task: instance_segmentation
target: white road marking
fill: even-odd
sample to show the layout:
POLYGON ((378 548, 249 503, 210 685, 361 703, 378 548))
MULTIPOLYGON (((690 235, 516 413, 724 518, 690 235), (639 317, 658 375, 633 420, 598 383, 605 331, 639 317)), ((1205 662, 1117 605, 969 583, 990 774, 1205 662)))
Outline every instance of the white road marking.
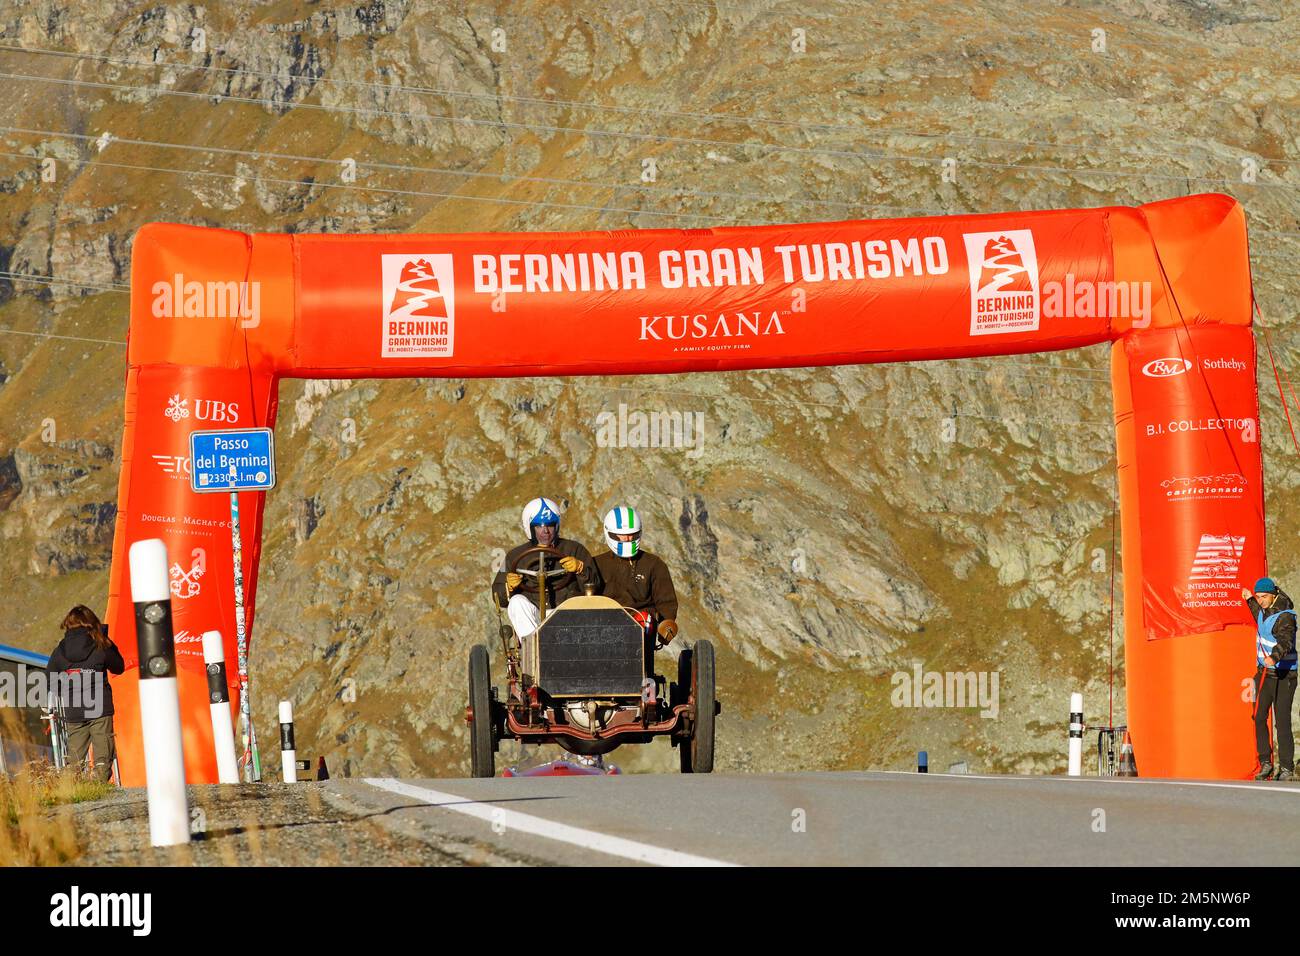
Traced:
POLYGON ((680 852, 555 822, 498 806, 475 801, 467 797, 416 786, 398 780, 375 778, 363 778, 363 782, 373 787, 476 818, 492 824, 589 849, 601 853, 659 866, 730 867, 738 864, 680 852))
POLYGON ((1098 776, 1086 776, 1074 777, 1055 775, 1036 777, 938 773, 928 774, 918 774, 912 771, 880 771, 891 775, 906 776, 928 776, 963 779, 991 780, 1007 782, 1040 780, 1071 783, 1086 782, 1131 786, 1135 784, 1150 785, 1239 789, 1251 792, 1269 791, 1300 795, 1300 786, 1277 785, 1202 781, 1185 781, 1166 779, 1118 778, 1098 776))

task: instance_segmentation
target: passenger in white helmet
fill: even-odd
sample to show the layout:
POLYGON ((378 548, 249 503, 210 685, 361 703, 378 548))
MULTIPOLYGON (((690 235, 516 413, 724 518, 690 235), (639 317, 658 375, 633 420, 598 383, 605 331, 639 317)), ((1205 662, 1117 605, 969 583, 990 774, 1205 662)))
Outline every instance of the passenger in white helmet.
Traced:
POLYGON ((493 590, 499 604, 505 606, 512 626, 520 639, 531 635, 540 624, 539 592, 544 587, 548 613, 566 599, 581 594, 589 587, 599 593, 602 583, 597 566, 587 549, 581 543, 560 536, 560 507, 548 498, 534 498, 524 507, 520 522, 528 540, 514 548, 507 554, 504 565, 494 581, 493 590), (547 570, 557 569, 566 572, 561 576, 548 578, 539 586, 538 572, 541 554, 524 557, 518 568, 512 571, 522 554, 538 546, 553 548, 561 554, 558 560, 553 555, 546 558, 547 570))
POLYGON ((658 646, 664 646, 671 642, 678 632, 677 618, 678 601, 668 566, 662 559, 641 547, 642 525, 639 513, 630 506, 617 506, 607 513, 604 520, 604 537, 609 550, 597 555, 595 560, 604 584, 603 593, 633 611, 649 632, 656 633, 658 646))

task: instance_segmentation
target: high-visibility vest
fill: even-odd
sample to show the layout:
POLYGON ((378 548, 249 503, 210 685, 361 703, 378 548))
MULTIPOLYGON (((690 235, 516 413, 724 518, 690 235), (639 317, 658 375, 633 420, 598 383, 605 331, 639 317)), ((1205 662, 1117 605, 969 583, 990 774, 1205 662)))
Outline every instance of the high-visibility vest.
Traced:
MULTIPOLYGON (((1267 616, 1262 608, 1257 615, 1257 658, 1259 666, 1272 668, 1273 663, 1269 655, 1278 642, 1272 633, 1274 623, 1284 614, 1295 615, 1295 610, 1286 609, 1267 616)), ((1297 651, 1294 646, 1290 652, 1277 664, 1278 674, 1287 674, 1297 668, 1297 651)))

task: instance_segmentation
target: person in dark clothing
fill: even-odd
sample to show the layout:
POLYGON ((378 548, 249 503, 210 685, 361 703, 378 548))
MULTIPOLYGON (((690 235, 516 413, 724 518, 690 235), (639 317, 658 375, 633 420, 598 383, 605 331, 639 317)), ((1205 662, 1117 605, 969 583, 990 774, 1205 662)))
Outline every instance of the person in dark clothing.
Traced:
POLYGON ((1292 732, 1291 709, 1297 686, 1296 614, 1292 600, 1271 578, 1261 578, 1255 585, 1254 592, 1243 588, 1242 595, 1256 624, 1257 673, 1255 683, 1256 697, 1254 714, 1257 752, 1260 767, 1256 780, 1272 779, 1274 769, 1271 751, 1268 721, 1271 708, 1277 736, 1277 779, 1282 781, 1294 779, 1294 740, 1292 732))
POLYGON ((539 555, 527 558, 519 571, 509 571, 518 557, 528 549, 539 545, 552 547, 562 553, 557 569, 554 557, 547 560, 547 570, 563 570, 565 574, 547 580, 545 584, 547 615, 561 602, 583 593, 587 587, 598 593, 601 581, 597 567, 590 554, 582 544, 559 536, 560 514, 558 505, 549 499, 535 498, 524 507, 521 519, 523 529, 529 540, 508 552, 503 568, 494 579, 493 590, 499 606, 504 606, 517 636, 523 638, 532 634, 540 624, 540 612, 537 587, 524 587, 525 577, 529 577, 535 586, 539 555))
POLYGON ((668 565, 660 558, 640 547, 642 528, 640 517, 632 507, 618 506, 608 512, 604 520, 605 539, 609 550, 595 557, 604 585, 603 594, 636 612, 643 625, 657 635, 657 646, 662 647, 671 642, 678 632, 677 618, 678 602, 668 565))
POLYGON ((113 723, 114 710, 112 692, 106 674, 122 675, 125 667, 123 658, 94 612, 84 605, 76 605, 62 620, 64 635, 48 659, 47 673, 58 690, 60 704, 68 731, 69 759, 84 766, 92 743, 94 748, 94 776, 104 782, 110 780, 115 754, 113 723))

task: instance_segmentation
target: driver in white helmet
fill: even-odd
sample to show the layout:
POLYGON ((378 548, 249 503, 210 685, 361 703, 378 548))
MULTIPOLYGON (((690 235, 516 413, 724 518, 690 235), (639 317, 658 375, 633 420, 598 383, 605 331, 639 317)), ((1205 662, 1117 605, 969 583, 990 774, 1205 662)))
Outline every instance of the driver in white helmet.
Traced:
POLYGON ((617 506, 607 513, 604 520, 604 534, 609 550, 598 555, 595 560, 604 584, 603 594, 633 611, 648 631, 653 628, 660 646, 668 645, 678 632, 677 618, 678 601, 667 564, 660 558, 641 547, 642 526, 639 514, 630 506, 617 506))
MULTIPOLYGON (((558 568, 568 573, 561 577, 548 579, 545 585, 548 614, 560 603, 569 598, 583 593, 587 585, 599 593, 602 582, 597 566, 584 546, 576 541, 560 537, 560 507, 548 498, 534 498, 524 507, 520 522, 529 540, 511 550, 507 555, 503 567, 494 580, 493 590, 499 604, 506 607, 508 616, 517 636, 523 638, 532 634, 540 624, 537 577, 510 570, 523 552, 540 545, 557 549, 561 554, 558 563, 553 555, 546 560, 548 570, 558 568)), ((537 572, 540 555, 535 554, 523 559, 520 570, 537 572)))

